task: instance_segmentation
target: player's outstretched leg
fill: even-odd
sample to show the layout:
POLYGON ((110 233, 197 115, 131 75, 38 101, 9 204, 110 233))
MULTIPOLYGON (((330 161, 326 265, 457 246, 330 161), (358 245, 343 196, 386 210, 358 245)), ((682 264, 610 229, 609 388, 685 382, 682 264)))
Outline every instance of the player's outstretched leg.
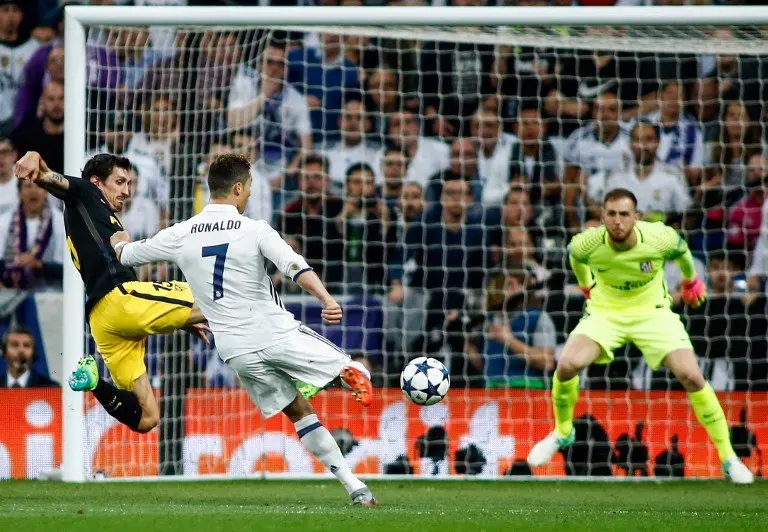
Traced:
POLYGON ((579 380, 578 373, 585 367, 592 363, 600 354, 601 350, 598 344, 588 337, 581 335, 572 335, 568 340, 565 346, 554 375, 551 395, 552 399, 555 421, 555 429, 531 449, 527 458, 529 465, 534 466, 539 466, 547 464, 559 449, 570 446, 574 442, 575 434, 573 427, 573 415, 579 392, 579 380))
POLYGON ((370 373, 364 365, 356 361, 350 361, 342 370, 339 375, 344 386, 351 389, 357 401, 366 407, 372 403, 373 397, 372 386, 370 380, 370 373))
POLYGON ((311 405, 300 393, 283 411, 294 424, 297 433, 301 441, 310 452, 338 478, 349 494, 354 505, 371 506, 376 505, 376 501, 370 489, 356 477, 345 460, 336 442, 331 434, 319 421, 311 405))
POLYGON ((676 377, 687 391, 692 408, 698 420, 706 430, 717 450, 724 473, 734 484, 751 484, 754 480, 752 472, 743 464, 734 451, 731 444, 729 427, 723 410, 712 387, 704 378, 696 361, 694 353, 689 349, 681 349, 669 353, 665 359, 664 364, 676 377))
POLYGON ((100 378, 97 363, 93 356, 87 356, 80 360, 77 368, 71 375, 69 379, 70 388, 75 391, 91 391, 100 403, 109 414, 135 432, 144 433, 148 432, 156 426, 159 420, 159 410, 145 374, 134 382, 135 388, 134 392, 119 389, 112 384, 100 378), (142 400, 136 393, 146 397, 142 400))

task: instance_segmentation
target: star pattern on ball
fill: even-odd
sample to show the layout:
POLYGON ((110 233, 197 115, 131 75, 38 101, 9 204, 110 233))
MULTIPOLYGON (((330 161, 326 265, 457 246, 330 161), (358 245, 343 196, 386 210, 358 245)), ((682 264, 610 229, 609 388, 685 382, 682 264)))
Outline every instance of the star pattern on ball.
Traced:
POLYGON ((431 366, 425 362, 422 362, 417 365, 418 370, 426 375, 428 370, 431 366))
POLYGON ((428 396, 428 397, 439 396, 440 394, 437 389, 437 386, 433 385, 430 381, 427 387, 424 391, 428 396))
POLYGON ((402 391, 409 394, 416 389, 411 385, 411 379, 407 379, 409 380, 404 380, 402 388, 402 391))

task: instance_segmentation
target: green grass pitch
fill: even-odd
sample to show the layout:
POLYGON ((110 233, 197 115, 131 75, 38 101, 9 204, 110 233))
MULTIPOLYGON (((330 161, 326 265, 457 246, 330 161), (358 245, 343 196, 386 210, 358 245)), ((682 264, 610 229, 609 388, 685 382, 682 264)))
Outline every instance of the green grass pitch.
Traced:
POLYGON ((748 532, 768 529, 768 481, 745 487, 733 486, 725 482, 606 483, 564 482, 403 481, 369 482, 381 505, 372 509, 349 507, 349 500, 341 486, 332 481, 241 481, 64 484, 60 483, 11 481, 0 483, 0 530, 20 532, 86 530, 93 532, 203 531, 350 531, 361 532, 390 531, 429 532, 520 530, 565 531, 579 530, 666 531, 672 530, 713 531, 736 530, 748 532))

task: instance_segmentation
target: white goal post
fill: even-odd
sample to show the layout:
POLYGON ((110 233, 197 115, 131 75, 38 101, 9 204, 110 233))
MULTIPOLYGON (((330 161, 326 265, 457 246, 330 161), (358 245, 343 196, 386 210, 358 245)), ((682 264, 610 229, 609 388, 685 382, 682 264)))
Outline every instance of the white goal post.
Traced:
MULTIPOLYGON (((442 27, 509 26, 516 28, 514 35, 525 33, 526 26, 542 27, 563 25, 572 26, 641 26, 646 27, 753 26, 768 25, 768 7, 664 7, 548 8, 490 7, 484 8, 404 7, 400 8, 312 7, 104 7, 70 6, 65 9, 65 173, 79 176, 86 151, 87 118, 84 111, 87 107, 87 75, 86 36, 88 26, 114 26, 149 25, 168 26, 301 27, 334 26, 342 33, 352 31, 342 27, 361 26, 369 36, 384 28, 428 26, 442 27)), ((83 482, 91 479, 86 477, 84 394, 72 391, 65 383, 62 387, 62 479, 69 482, 83 482)), ((68 375, 85 351, 83 284, 66 251, 64 262, 63 365, 64 375, 68 375)), ((764 42, 751 51, 751 43, 745 39, 734 44, 741 53, 766 53, 764 42)), ((498 31, 483 42, 521 42, 498 31)), ((566 38, 561 44, 565 47, 579 45, 578 40, 569 43, 566 38)), ((709 46, 701 40, 710 53, 716 51, 718 43, 709 46)), ((692 53, 700 50, 692 43, 692 53)), ((669 41, 680 51, 675 41, 669 41)))

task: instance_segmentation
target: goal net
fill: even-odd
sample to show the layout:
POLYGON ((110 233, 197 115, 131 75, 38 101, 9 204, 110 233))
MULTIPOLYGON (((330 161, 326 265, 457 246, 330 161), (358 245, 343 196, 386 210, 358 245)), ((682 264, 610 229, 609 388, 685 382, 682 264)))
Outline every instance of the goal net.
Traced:
MULTIPOLYGON (((530 447, 552 429, 551 377, 565 340, 582 315, 583 303, 568 265, 566 247, 574 232, 599 223, 601 196, 611 188, 625 187, 636 193, 644 219, 674 225, 687 240, 709 288, 709 301, 699 309, 685 309, 680 302, 681 275, 673 263, 663 273, 703 370, 721 398, 737 450, 752 470, 766 472, 759 455, 768 441, 766 260, 767 216, 761 206, 768 181, 765 128, 766 30, 761 26, 389 26, 178 26, 86 25, 86 151, 123 153, 135 164, 135 194, 120 220, 136 240, 198 213, 207 200, 206 170, 216 155, 235 151, 251 158, 253 179, 246 215, 267 220, 307 259, 342 305, 346 314, 341 327, 322 326, 318 304, 276 273, 273 280, 281 300, 296 317, 370 366, 377 395, 373 406, 364 410, 340 387, 321 392, 312 403, 356 472, 378 475, 474 475, 720 477, 717 453, 691 411, 685 391, 665 369, 652 369, 635 346, 617 349, 610 365, 594 365, 582 373, 574 446, 548 466, 531 470, 524 461, 530 447), (450 369, 451 391, 443 402, 425 409, 404 401, 398 384, 403 364, 419 355, 439 358, 450 369)), ((87 397, 83 430, 84 477, 303 475, 323 474, 283 416, 264 419, 214 350, 178 334, 148 340, 147 367, 163 411, 159 428, 145 436, 133 435, 87 397)), ((183 278, 173 266, 159 265, 140 270, 140 278, 159 282, 183 278)), ((95 350, 86 332, 87 351, 95 350)))

